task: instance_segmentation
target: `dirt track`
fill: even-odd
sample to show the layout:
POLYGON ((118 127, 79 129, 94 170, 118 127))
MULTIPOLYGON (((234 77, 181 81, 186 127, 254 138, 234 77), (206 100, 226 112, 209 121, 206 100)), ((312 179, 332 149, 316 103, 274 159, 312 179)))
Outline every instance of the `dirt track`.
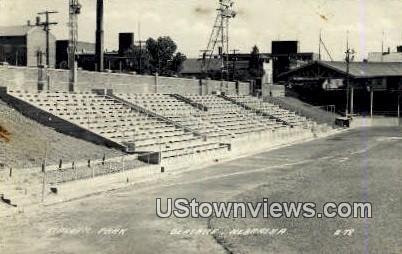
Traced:
POLYGON ((380 129, 376 128, 351 131, 332 137, 214 165, 206 168, 177 175, 167 173, 163 179, 153 185, 141 184, 125 190, 116 191, 46 208, 42 211, 22 214, 10 220, 0 222, 0 253, 230 253, 402 253, 402 206, 401 129, 380 129), (211 219, 159 219, 155 213, 155 201, 156 197, 195 198, 200 201, 255 201, 263 197, 281 201, 313 201, 319 203, 330 201, 368 201, 373 203, 373 219, 367 219, 211 219), (170 235, 172 229, 208 229, 208 225, 217 229, 250 228, 288 228, 287 234, 277 236, 232 236, 225 233, 218 241, 210 235, 170 235), (349 237, 337 237, 333 235, 335 230, 352 228, 356 231, 349 237), (127 231, 116 231, 112 233, 104 228, 114 228, 127 231))

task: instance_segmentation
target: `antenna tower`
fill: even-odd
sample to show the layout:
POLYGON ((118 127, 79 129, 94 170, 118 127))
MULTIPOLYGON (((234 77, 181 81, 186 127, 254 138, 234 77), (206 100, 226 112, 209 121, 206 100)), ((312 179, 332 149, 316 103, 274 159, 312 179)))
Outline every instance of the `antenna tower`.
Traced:
POLYGON ((219 0, 219 7, 217 10, 217 15, 215 19, 214 25, 212 30, 206 50, 202 50, 203 54, 202 55, 203 62, 202 63, 202 69, 203 73, 207 73, 209 69, 211 62, 215 55, 213 54, 217 52, 216 56, 221 60, 221 75, 222 81, 224 77, 224 73, 226 73, 228 79, 229 41, 229 23, 230 19, 235 18, 237 13, 233 10, 234 2, 233 0, 219 0))

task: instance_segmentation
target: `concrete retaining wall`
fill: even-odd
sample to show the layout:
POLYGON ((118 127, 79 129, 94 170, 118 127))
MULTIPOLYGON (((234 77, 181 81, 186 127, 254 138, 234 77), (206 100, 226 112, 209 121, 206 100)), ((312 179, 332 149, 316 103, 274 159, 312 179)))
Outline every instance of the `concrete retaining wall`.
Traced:
POLYGON ((350 128, 369 127, 389 127, 400 126, 402 122, 402 120, 401 120, 396 117, 386 117, 376 116, 372 118, 368 117, 354 117, 352 121, 351 120, 350 128))
MULTIPOLYGON (((194 94, 201 95, 210 94, 215 91, 223 91, 230 94, 241 94, 246 95, 250 94, 250 84, 243 82, 236 83, 234 82, 224 82, 213 80, 204 80, 190 79, 141 75, 136 75, 113 73, 103 73, 84 71, 79 71, 78 75, 76 91, 90 91, 93 89, 112 89, 117 92, 126 93, 160 93, 171 94, 175 93, 180 94, 194 94)), ((34 68, 7 66, 0 66, 0 86, 6 86, 13 90, 37 91, 38 87, 38 76, 41 70, 34 68)), ((58 91, 68 91, 68 71, 57 69, 48 69, 47 74, 50 85, 44 87, 45 90, 58 91)))

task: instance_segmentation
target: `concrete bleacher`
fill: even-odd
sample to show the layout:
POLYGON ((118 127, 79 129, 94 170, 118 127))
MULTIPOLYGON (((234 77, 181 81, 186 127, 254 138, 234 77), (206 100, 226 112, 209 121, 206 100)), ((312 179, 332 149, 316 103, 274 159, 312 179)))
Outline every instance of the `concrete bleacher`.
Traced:
POLYGON ((31 105, 66 121, 80 128, 88 131, 122 146, 127 147, 134 148, 133 152, 161 152, 160 159, 165 159, 187 155, 226 149, 228 148, 218 143, 205 142, 201 137, 162 120, 156 117, 137 111, 130 107, 105 95, 99 95, 92 93, 44 92, 35 93, 20 91, 8 91, 8 94, 31 105))
POLYGON ((341 116, 335 112, 335 107, 332 105, 320 107, 309 104, 304 102, 299 99, 292 97, 287 96, 285 97, 266 97, 265 99, 269 102, 273 104, 277 105, 282 108, 285 109, 296 112, 298 114, 306 117, 313 120, 319 124, 326 124, 329 126, 334 126, 336 118, 341 116))
POLYGON ((218 140, 225 141, 230 136, 229 132, 201 118, 203 111, 171 95, 163 94, 125 94, 119 93, 114 95, 116 96, 124 101, 135 104, 169 119, 196 132, 210 140, 218 140))
POLYGON ((234 133, 234 134, 238 135, 263 131, 269 130, 273 131, 280 128, 287 128, 283 124, 273 119, 248 110, 232 102, 215 95, 197 96, 199 95, 187 95, 186 97, 195 102, 205 105, 208 109, 207 113, 203 114, 203 118, 220 127, 234 133))
POLYGON ((264 101, 261 99, 256 97, 245 95, 228 95, 228 97, 233 99, 251 108, 272 116, 280 120, 293 127, 295 126, 300 127, 307 128, 311 128, 317 124, 303 116, 299 115, 292 111, 288 110, 282 108, 277 105, 264 101))

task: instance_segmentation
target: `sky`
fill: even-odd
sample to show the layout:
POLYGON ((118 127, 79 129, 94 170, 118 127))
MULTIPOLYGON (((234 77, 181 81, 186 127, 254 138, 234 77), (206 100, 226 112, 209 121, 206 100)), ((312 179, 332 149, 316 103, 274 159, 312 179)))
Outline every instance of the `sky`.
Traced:
MULTIPOLYGON (((250 52, 252 47, 256 45, 260 48, 260 52, 270 52, 270 45, 272 40, 300 40, 300 50, 304 52, 318 52, 319 33, 321 29, 323 40, 335 60, 343 60, 345 51, 347 32, 349 30, 349 39, 351 47, 356 51, 356 59, 366 58, 368 52, 381 51, 382 40, 386 50, 389 46, 393 52, 398 44, 402 44, 402 0, 237 0, 234 5, 238 13, 237 17, 230 22, 230 49, 238 49, 242 52, 250 52)), ((207 45, 216 14, 217 0, 105 0, 105 43, 108 50, 117 49, 119 32, 134 32, 137 41, 139 30, 142 41, 148 37, 169 36, 178 44, 178 49, 189 57, 198 57, 200 53, 207 45)), ((58 39, 68 39, 68 0, 0 0, 0 26, 21 25, 30 20, 34 22, 36 13, 45 10, 56 10, 60 13, 51 16, 53 20, 59 23, 52 31, 58 39)), ((82 7, 82 13, 79 17, 79 41, 95 41, 96 7, 96 0, 80 0, 82 7)), ((324 59, 329 60, 328 56, 323 55, 324 59)))

